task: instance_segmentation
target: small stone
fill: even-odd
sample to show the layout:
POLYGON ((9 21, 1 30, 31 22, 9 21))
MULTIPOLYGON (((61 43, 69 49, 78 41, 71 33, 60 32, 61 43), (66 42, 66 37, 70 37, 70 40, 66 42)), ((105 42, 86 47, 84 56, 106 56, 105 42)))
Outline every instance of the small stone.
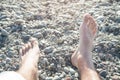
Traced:
POLYGON ((112 80, 120 80, 120 76, 114 75, 112 78, 112 80))
POLYGON ((1 31, 1 35, 7 37, 9 33, 4 29, 0 29, 1 31))
POLYGON ((6 55, 2 54, 0 54, 0 60, 6 59, 6 55))
POLYGON ((0 20, 7 18, 7 16, 5 15, 1 16, 0 15, 0 20))
POLYGON ((115 21, 115 22, 120 23, 120 17, 117 17, 115 21))
POLYGON ((20 24, 25 23, 25 21, 21 19, 19 19, 14 22, 14 23, 19 25, 20 24))
POLYGON ((9 64, 12 60, 10 58, 6 58, 6 64, 9 64))
POLYGON ((65 77, 65 73, 63 71, 59 77, 61 78, 65 77))
POLYGON ((80 76, 79 75, 76 71, 75 76, 76 78, 80 76))
POLYGON ((59 76, 56 75, 53 79, 54 80, 61 80, 59 76))
POLYGON ((24 34, 22 36, 23 41, 26 42, 30 39, 30 35, 24 34))
POLYGON ((69 69, 69 70, 71 74, 75 74, 76 73, 74 69, 70 68, 69 69))
POLYGON ((105 78, 106 78, 106 77, 108 73, 107 74, 106 70, 104 70, 100 72, 100 75, 105 78))
POLYGON ((103 22, 104 20, 104 16, 99 16, 98 15, 97 20, 103 22))
POLYGON ((69 71, 70 70, 66 67, 64 67, 64 70, 67 74, 69 71))
POLYGON ((46 77, 45 80, 53 80, 53 77, 46 77))
POLYGON ((7 53, 7 57, 12 58, 14 56, 14 52, 12 51, 8 51, 7 53))
POLYGON ((33 33, 33 37, 38 38, 38 39, 43 38, 43 35, 39 32, 34 34, 33 33))
POLYGON ((44 50, 44 53, 47 54, 54 52, 53 51, 53 49, 50 45, 48 48, 47 46, 44 50))

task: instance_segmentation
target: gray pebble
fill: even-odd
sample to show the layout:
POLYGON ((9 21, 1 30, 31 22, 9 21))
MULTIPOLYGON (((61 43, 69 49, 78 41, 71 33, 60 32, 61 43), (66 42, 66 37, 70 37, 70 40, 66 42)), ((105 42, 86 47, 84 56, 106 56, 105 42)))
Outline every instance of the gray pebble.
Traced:
POLYGON ((97 20, 103 22, 104 20, 104 16, 99 16, 98 15, 97 20))
POLYGON ((9 33, 4 29, 0 29, 1 31, 1 35, 6 36, 7 37, 9 33))
POLYGON ((7 53, 7 57, 12 58, 14 56, 14 52, 12 51, 8 51, 7 53))
POLYGON ((60 77, 56 75, 53 79, 54 80, 61 80, 61 78, 60 77))
POLYGON ((53 80, 53 77, 46 77, 45 80, 53 80))
POLYGON ((100 73, 101 76, 105 78, 106 78, 107 74, 108 74, 106 70, 102 70, 100 73))
POLYGON ((36 32, 38 33, 33 34, 33 38, 34 37, 39 39, 44 37, 43 36, 40 32, 36 32))
POLYGON ((70 68, 69 69, 69 70, 71 74, 75 74, 76 73, 74 69, 70 68))
POLYGON ((53 51, 53 49, 50 45, 48 48, 47 46, 44 50, 44 53, 47 54, 54 52, 53 51))
POLYGON ((6 59, 6 55, 4 54, 0 54, 0 59, 2 60, 6 59))

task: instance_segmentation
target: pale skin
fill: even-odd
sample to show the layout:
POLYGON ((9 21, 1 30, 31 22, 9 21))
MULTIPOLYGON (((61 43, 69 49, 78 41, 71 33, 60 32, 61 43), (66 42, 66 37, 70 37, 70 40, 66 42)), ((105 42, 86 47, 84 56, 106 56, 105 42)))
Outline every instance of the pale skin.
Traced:
MULTIPOLYGON (((97 26, 95 21, 92 16, 88 15, 90 14, 85 14, 84 17, 83 23, 81 24, 80 29, 80 36, 79 45, 76 51, 72 54, 71 59, 72 64, 76 67, 77 67, 81 75, 79 76, 81 76, 81 80, 100 80, 100 79, 96 71, 95 70, 92 60, 92 56, 91 52, 92 48, 92 43, 96 34, 97 30, 97 26)), ((20 49, 20 53, 22 57, 22 61, 21 66, 19 70, 17 72, 21 75, 27 80, 37 80, 38 78, 37 73, 38 69, 37 71, 37 65, 39 57, 41 56, 40 51, 39 49, 37 40, 33 38, 33 39, 29 40, 31 41, 29 42, 22 47, 22 49, 20 49)), ((68 80, 70 79, 65 79, 68 80)))

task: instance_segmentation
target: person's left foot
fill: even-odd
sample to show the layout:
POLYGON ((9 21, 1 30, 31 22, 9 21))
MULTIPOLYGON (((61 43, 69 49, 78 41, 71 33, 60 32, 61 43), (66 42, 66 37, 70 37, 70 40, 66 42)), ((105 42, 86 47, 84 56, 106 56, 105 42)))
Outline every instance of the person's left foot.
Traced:
POLYGON ((31 42, 29 42, 22 47, 22 49, 20 49, 20 52, 22 60, 21 67, 25 66, 23 67, 29 67, 27 66, 32 67, 37 67, 38 60, 40 55, 40 51, 38 45, 38 41, 34 38, 33 38, 29 41, 31 42))
POLYGON ((29 41, 31 42, 29 42, 22 47, 22 49, 20 49, 20 52, 22 60, 20 68, 17 72, 18 73, 23 76, 26 80, 37 80, 38 77, 37 72, 38 69, 37 68, 38 61, 40 56, 40 51, 38 45, 38 41, 34 38, 33 38, 29 41))

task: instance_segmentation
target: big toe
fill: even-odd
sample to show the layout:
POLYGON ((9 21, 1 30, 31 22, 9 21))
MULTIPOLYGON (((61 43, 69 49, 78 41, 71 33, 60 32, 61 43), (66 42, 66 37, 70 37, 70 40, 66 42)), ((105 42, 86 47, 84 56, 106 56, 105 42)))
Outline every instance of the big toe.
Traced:
POLYGON ((84 17, 84 23, 88 23, 90 15, 91 14, 85 14, 84 17))
POLYGON ((36 38, 31 38, 30 41, 32 45, 32 47, 34 47, 38 46, 38 42, 36 38))
POLYGON ((92 16, 89 17, 89 22, 88 26, 90 30, 91 30, 93 35, 95 35, 97 31, 97 26, 96 22, 92 16))

